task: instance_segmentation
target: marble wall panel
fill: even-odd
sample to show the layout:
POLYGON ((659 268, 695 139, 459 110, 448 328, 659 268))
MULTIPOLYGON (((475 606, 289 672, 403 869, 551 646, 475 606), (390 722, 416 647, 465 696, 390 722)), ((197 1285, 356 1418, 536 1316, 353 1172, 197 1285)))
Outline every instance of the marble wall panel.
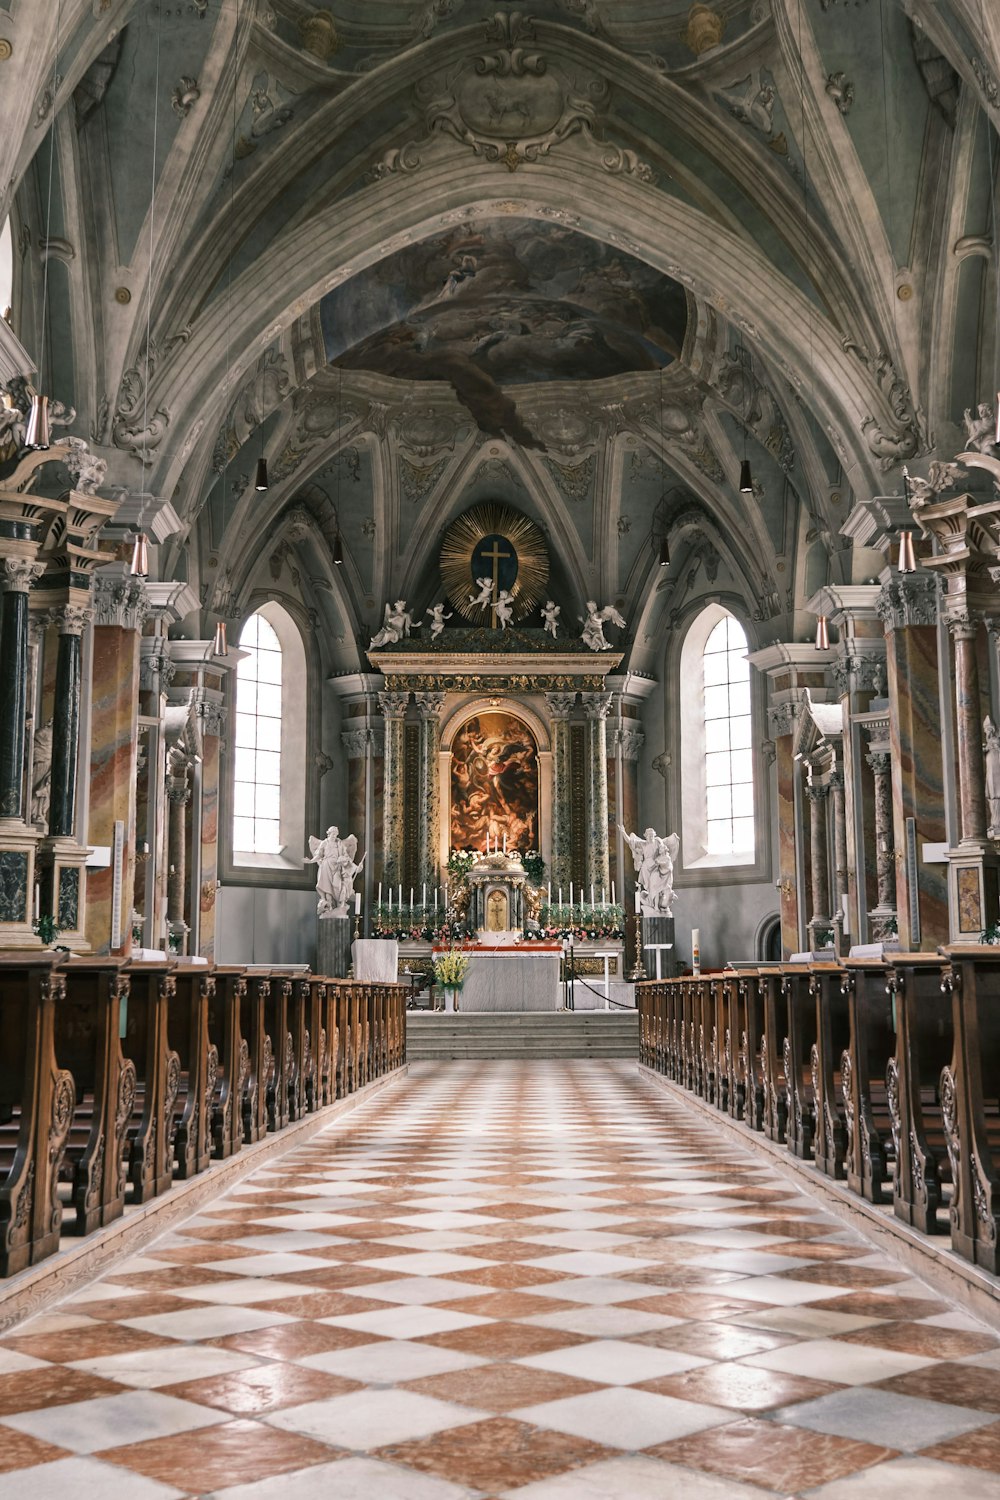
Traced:
MULTIPOLYGON (((946 842, 946 832, 938 689, 937 636, 933 627, 911 627, 893 631, 887 638, 888 686, 891 706, 892 780, 894 833, 896 852, 904 852, 906 818, 916 818, 918 858, 917 875, 920 922, 919 948, 932 951, 940 943, 949 941, 949 929, 946 864, 924 864, 919 857, 923 842, 946 842)), ((897 898, 900 943, 904 950, 914 946, 910 928, 910 893, 905 858, 897 860, 897 898)))
POLYGON ((795 824, 793 736, 783 735, 776 739, 778 823, 779 887, 782 941, 783 950, 787 954, 799 950, 799 913, 796 880, 796 828, 795 824))
POLYGON ((201 821, 201 877, 199 901, 200 918, 199 927, 199 953, 210 961, 214 960, 218 869, 218 837, 220 742, 218 735, 206 734, 203 739, 201 776, 202 780, 201 821))
MULTIPOLYGON (((124 821, 125 838, 121 906, 122 947, 113 951, 128 951, 131 944, 130 919, 134 897, 135 851, 135 814, 139 656, 137 632, 113 626, 94 627, 93 655, 89 821, 87 835, 90 845, 112 846, 116 820, 124 821)), ((86 938, 95 954, 111 953, 113 869, 109 867, 87 870, 86 938)))

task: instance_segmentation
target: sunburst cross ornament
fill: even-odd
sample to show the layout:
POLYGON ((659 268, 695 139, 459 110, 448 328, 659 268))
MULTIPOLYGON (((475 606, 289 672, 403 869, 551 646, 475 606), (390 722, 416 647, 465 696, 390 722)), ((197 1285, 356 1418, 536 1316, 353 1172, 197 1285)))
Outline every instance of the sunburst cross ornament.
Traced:
POLYGON ((464 618, 484 626, 502 623, 495 608, 502 594, 506 612, 511 611, 515 620, 523 620, 537 608, 544 595, 549 575, 549 560, 543 532, 534 521, 500 502, 483 502, 460 515, 446 530, 440 558, 442 581, 451 603, 464 618))

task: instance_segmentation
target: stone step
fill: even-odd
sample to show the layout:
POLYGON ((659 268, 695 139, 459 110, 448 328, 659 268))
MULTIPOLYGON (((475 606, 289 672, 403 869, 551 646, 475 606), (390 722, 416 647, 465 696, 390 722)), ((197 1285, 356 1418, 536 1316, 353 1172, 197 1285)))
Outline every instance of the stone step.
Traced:
POLYGON ((410 1012, 407 1017, 407 1049, 409 1061, 513 1059, 636 1058, 638 1053, 638 1015, 633 1012, 542 1012, 445 1014, 410 1012))

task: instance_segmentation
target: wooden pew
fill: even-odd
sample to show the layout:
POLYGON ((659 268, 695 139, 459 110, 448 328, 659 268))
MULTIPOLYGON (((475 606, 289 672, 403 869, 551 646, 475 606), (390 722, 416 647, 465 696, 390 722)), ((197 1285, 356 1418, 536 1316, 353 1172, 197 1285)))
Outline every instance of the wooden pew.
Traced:
POLYGON ((310 1083, 307 1077, 307 1099, 306 1106, 309 1111, 315 1111, 331 1102, 330 1087, 327 988, 326 979, 312 974, 309 978, 310 994, 307 1016, 307 1031, 310 1043, 312 1092, 310 1097, 310 1083))
POLYGON ((889 1060, 895 1054, 895 1035, 892 1024, 892 1009, 888 989, 888 964, 882 959, 845 959, 850 1034, 849 1045, 841 1057, 841 1079, 847 1137, 845 1169, 848 1186, 875 1204, 883 1201, 885 1186, 892 1170, 892 1134, 885 1083, 889 1060))
POLYGON ((736 1094, 737 1107, 742 1111, 742 1117, 753 1130, 764 1131, 764 1085, 760 1059, 764 1009, 763 992, 759 971, 740 971, 737 987, 739 1013, 738 1030, 739 1041, 736 1094))
POLYGON ((266 1134, 268 1126, 267 1097, 274 1069, 271 1039, 265 1024, 265 1011, 271 987, 270 972, 255 967, 246 971, 244 992, 241 1002, 241 1035, 248 1047, 248 1066, 242 1097, 243 1140, 245 1144, 255 1143, 266 1134))
POLYGON ((782 969, 776 966, 764 966, 758 971, 763 1007, 763 1026, 760 1055, 764 1103, 764 1132, 770 1139, 783 1144, 785 1140, 788 1115, 787 1091, 783 1068, 783 1043, 787 1028, 785 996, 782 987, 782 969))
POLYGON ((996 1275, 1000 1269, 1000 1100, 1000 948, 993 946, 964 947, 952 945, 942 949, 950 961, 944 982, 952 1000, 954 1047, 952 1061, 942 1072, 941 1095, 945 1134, 953 1182, 950 1214, 952 1247, 966 1259, 996 1275))
POLYGON ((185 1180, 205 1170, 210 1160, 212 1146, 211 1121, 219 1075, 219 1049, 209 1038, 209 1002, 214 998, 215 978, 207 967, 180 961, 174 971, 175 991, 168 1005, 168 1037, 180 1060, 180 1075, 173 1115, 173 1131, 176 1175, 185 1180))
POLYGON ((137 1070, 133 1061, 124 1054, 121 1043, 122 1020, 130 986, 123 959, 71 957, 64 966, 65 994, 56 1004, 54 1041, 58 1061, 72 1073, 77 1103, 64 1155, 63 1175, 70 1181, 69 1202, 74 1212, 65 1223, 65 1231, 82 1236, 114 1221, 124 1210, 128 1165, 127 1130, 131 1124, 137 1093, 137 1070))
POLYGON ((815 1132, 815 1092, 812 1073, 812 1060, 817 1031, 815 997, 810 988, 811 973, 807 964, 782 964, 782 989, 785 1011, 785 1033, 782 1043, 782 1062, 787 1094, 786 1145, 800 1159, 812 1158, 815 1132))
POLYGON ((288 1007, 292 991, 293 973, 275 969, 271 973, 271 982, 265 1002, 265 1035, 269 1039, 273 1062, 266 1097, 268 1131, 274 1132, 284 1129, 289 1122, 289 1089, 294 1073, 294 1042, 288 1023, 288 1007))
POLYGON ((948 964, 938 953, 902 953, 891 955, 888 983, 895 1018, 896 1050, 887 1067, 886 1091, 895 1150, 895 1169, 893 1177, 893 1208, 896 1216, 926 1233, 947 1232, 949 1219, 943 1209, 943 1186, 952 1180, 946 1150, 939 1084, 943 1069, 951 1064, 954 1047, 952 994, 942 986, 948 964))
POLYGON ((286 1082, 288 1117, 293 1122, 304 1117, 307 1110, 307 1095, 315 1092, 312 1040, 308 1024, 311 1010, 312 990, 309 975, 296 974, 292 979, 288 999, 287 1025, 292 1039, 292 1067, 286 1082))
POLYGON ((837 962, 818 962, 811 966, 810 985, 816 1012, 816 1033, 810 1063, 815 1104, 814 1160, 820 1171, 834 1179, 844 1179, 847 1145, 847 1135, 842 1093, 841 1060, 850 1043, 850 1027, 845 971, 837 962))
POLYGON ((216 1050, 218 1061, 218 1084, 211 1106, 209 1126, 212 1158, 227 1159, 242 1148, 244 1131, 242 1103, 250 1066, 249 1044, 242 1035, 241 1016, 246 993, 245 971, 242 966, 216 966, 213 971, 214 985, 208 997, 208 1032, 210 1043, 216 1050))
POLYGON ((180 1059, 168 1041, 168 1010, 175 993, 175 959, 140 961, 130 959, 125 970, 129 981, 126 1025, 121 1047, 136 1067, 138 1108, 128 1131, 128 1179, 133 1203, 141 1203, 169 1188, 173 1179, 173 1143, 171 1126, 181 1073, 180 1059))
POLYGON ((0 953, 0 1128, 0 1277, 14 1274, 58 1251, 63 1210, 58 1193, 59 1172, 75 1106, 73 1074, 57 1065, 54 1044, 54 1007, 63 999, 65 982, 60 970, 62 953, 0 953))

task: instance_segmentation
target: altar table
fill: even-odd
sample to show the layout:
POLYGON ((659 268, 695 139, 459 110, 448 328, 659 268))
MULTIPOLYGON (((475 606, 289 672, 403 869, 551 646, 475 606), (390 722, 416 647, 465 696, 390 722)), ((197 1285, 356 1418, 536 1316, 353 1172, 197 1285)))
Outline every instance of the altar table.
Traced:
POLYGON ((459 1009, 463 1012, 504 1012, 555 1011, 561 1006, 560 965, 563 947, 559 943, 547 944, 530 944, 467 949, 470 965, 459 999, 459 1009))

